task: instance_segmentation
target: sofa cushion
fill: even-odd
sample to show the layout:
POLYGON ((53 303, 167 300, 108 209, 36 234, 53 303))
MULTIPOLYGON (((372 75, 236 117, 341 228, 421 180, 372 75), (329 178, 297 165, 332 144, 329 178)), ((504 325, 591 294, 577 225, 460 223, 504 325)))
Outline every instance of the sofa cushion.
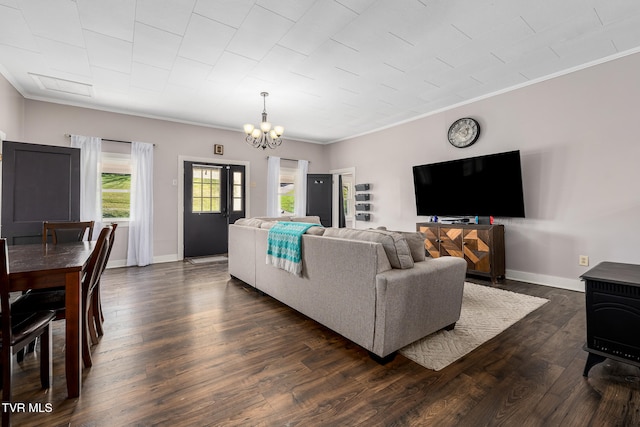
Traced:
MULTIPOLYGON (((414 262, 420 262, 426 260, 426 250, 424 244, 425 237, 423 233, 419 232, 394 231, 403 235, 407 241, 414 262)), ((379 230, 387 230, 387 227, 381 226, 376 228, 379 230)))
POLYGON ((321 224, 319 216, 305 216, 301 217, 291 217, 291 221, 294 222, 300 222, 316 224, 321 224))
POLYGON ((405 269, 412 268, 414 264, 410 249, 406 239, 402 234, 384 230, 377 230, 371 229, 367 230, 363 230, 347 228, 327 228, 323 236, 381 243, 392 267, 398 269, 405 269))
POLYGON ((284 216, 280 217, 255 217, 255 219, 258 219, 264 221, 289 221, 291 220, 291 216, 284 216))
POLYGON ((246 226, 251 227, 260 228, 262 223, 263 223, 263 220, 255 218, 240 218, 233 223, 236 225, 246 226))

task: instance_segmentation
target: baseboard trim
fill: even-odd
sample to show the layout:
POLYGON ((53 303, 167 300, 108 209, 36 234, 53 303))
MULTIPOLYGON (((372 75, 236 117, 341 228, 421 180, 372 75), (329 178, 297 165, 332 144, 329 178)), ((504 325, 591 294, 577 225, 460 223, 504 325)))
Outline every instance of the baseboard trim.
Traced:
MULTIPOLYGON (((155 257, 153 259, 153 264, 163 263, 170 262, 178 261, 178 254, 169 254, 171 255, 166 255, 155 257)), ((107 267, 108 269, 113 268, 117 268, 126 267, 127 263, 126 258, 121 260, 109 260, 107 267)))
POLYGON ((585 291, 584 283, 579 279, 571 279, 560 277, 533 273, 513 270, 506 270, 506 278, 513 280, 521 281, 541 285, 558 288, 581 292, 585 291))

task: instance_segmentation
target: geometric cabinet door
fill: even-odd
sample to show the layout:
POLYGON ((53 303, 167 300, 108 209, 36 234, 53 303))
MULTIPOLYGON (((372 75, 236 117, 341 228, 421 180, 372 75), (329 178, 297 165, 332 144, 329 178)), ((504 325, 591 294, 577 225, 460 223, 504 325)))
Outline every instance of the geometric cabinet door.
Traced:
POLYGON ((479 230, 477 229, 463 229, 463 246, 464 258, 467 262, 469 269, 487 273, 489 273, 491 268, 490 249, 490 234, 488 229, 479 230))

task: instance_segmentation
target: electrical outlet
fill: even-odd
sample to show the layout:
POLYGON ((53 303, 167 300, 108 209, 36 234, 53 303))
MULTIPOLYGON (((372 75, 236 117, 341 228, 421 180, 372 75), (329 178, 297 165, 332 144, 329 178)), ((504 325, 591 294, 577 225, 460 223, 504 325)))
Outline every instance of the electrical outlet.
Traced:
POLYGON ((589 257, 585 255, 580 255, 579 258, 579 265, 582 266, 588 266, 589 264, 589 257))

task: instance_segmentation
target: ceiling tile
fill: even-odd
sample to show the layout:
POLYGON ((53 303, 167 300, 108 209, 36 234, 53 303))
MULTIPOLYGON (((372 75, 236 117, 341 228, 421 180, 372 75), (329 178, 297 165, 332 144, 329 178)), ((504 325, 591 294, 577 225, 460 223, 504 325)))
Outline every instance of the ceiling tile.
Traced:
POLYGON ((313 0, 257 0, 256 4, 284 17, 293 21, 298 21, 314 4, 314 8, 319 3, 330 3, 313 0))
POLYGON ((78 47, 45 38, 38 38, 37 41, 47 64, 52 70, 62 71, 77 75, 89 76, 91 75, 87 53, 85 48, 78 47))
POLYGON ((33 34, 40 37, 75 46, 84 47, 84 41, 81 29, 77 7, 75 2, 63 0, 31 0, 21 2, 22 12, 29 25, 33 34))
POLYGON ((133 60, 140 63, 169 70, 173 65, 179 49, 181 41, 181 37, 166 31, 138 23, 135 29, 135 42, 133 48, 133 60))
POLYGON ((129 71, 125 73, 103 68, 92 66, 91 69, 93 86, 96 90, 101 89, 105 91, 113 90, 125 93, 129 87, 130 81, 130 73, 129 71))
POLYGON ((637 0, 618 0, 614 1, 608 0, 594 0, 595 7, 594 7, 599 17, 604 25, 608 25, 619 21, 626 20, 633 17, 637 18, 640 13, 637 0))
POLYGON ((17 89, 24 95, 37 93, 37 89, 32 79, 28 73, 48 74, 51 73, 46 63, 43 55, 37 52, 29 51, 6 45, 0 44, 0 58, 6 58, 11 57, 15 61, 2 67, 0 62, 0 71, 12 84, 17 85, 17 89))
POLYGON ((89 63, 93 66, 101 67, 107 69, 127 73, 131 72, 132 50, 132 43, 126 41, 90 31, 85 31, 84 33, 87 50, 89 57, 89 63))
POLYGON ((137 0, 136 13, 136 20, 150 26, 179 35, 183 35, 190 19, 196 0, 137 0))
POLYGON ((586 12, 595 15, 593 8, 589 8, 581 7, 584 0, 566 0, 558 3, 552 2, 532 3, 532 7, 520 14, 525 21, 538 33, 575 21, 578 17, 586 12))
POLYGON ((0 6, 0 44, 12 46, 23 49, 34 51, 38 51, 39 48, 36 41, 23 17, 21 12, 18 10, 10 8, 4 6, 0 6))
POLYGON ((129 0, 112 0, 106 1, 84 0, 76 0, 78 6, 79 16, 83 29, 103 34, 112 37, 128 41, 133 43, 136 3, 129 0))
POLYGON ((179 56, 212 65, 214 65, 236 32, 234 28, 228 26, 199 15, 193 15, 185 34, 179 52, 179 56))
POLYGON ((255 4, 255 0, 198 0, 194 9, 194 13, 198 14, 221 23, 228 25, 236 29, 240 27, 247 14, 255 4))
POLYGON ((257 62, 248 58, 228 52, 224 52, 213 68, 207 79, 209 81, 217 84, 221 86, 235 86, 246 77, 252 68, 256 66, 257 62))
POLYGON ((260 76, 264 79, 274 81, 285 80, 289 79, 282 70, 290 70, 295 68, 306 60, 306 56, 276 44, 269 52, 262 61, 250 65, 245 71, 254 76, 260 76))
POLYGON ((631 18, 608 25, 607 26, 607 32, 612 42, 616 46, 617 51, 621 52, 637 48, 640 44, 640 31, 637 30, 640 26, 640 16, 636 15, 631 18))
POLYGON ((354 11, 355 13, 360 14, 362 13, 373 4, 378 0, 334 0, 337 2, 354 11))
POLYGON ((308 13, 301 18, 278 43, 294 51, 309 55, 357 16, 353 11, 333 1, 331 2, 316 2, 310 9, 308 13))
POLYGON ((131 80, 130 81, 131 87, 148 90, 156 92, 162 92, 168 80, 169 75, 169 71, 165 69, 152 66, 144 63, 134 62, 132 66, 131 80))
POLYGON ((534 35, 532 29, 519 17, 507 19, 501 25, 496 27, 473 40, 468 40, 454 49, 443 50, 439 48, 437 56, 445 62, 455 67, 471 62, 473 58, 479 58, 502 49, 517 45, 522 41, 527 39, 534 35))
POLYGON ((176 60, 169 76, 169 83, 180 86, 196 88, 200 87, 205 82, 213 67, 210 65, 180 57, 176 59, 176 60))
POLYGON ((260 60, 265 57, 269 51, 287 32, 294 22, 259 6, 255 6, 251 10, 229 44, 227 50, 233 53, 255 60, 260 60))

